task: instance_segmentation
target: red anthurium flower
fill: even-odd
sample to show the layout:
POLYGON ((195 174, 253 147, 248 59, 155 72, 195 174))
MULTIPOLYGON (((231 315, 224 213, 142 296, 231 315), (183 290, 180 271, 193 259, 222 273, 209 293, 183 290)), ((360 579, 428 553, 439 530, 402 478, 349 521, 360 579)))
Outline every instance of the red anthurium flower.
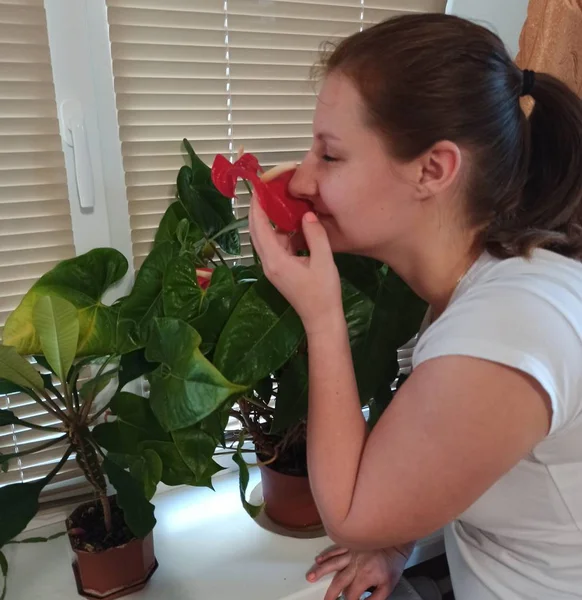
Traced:
POLYGON ((281 230, 287 232, 293 232, 300 229, 302 218, 306 212, 311 211, 311 206, 307 201, 291 196, 288 190, 289 184, 296 168, 294 165, 275 167, 270 171, 258 175, 262 170, 255 155, 244 153, 235 163, 231 163, 223 155, 217 155, 213 164, 211 174, 214 185, 225 197, 232 197, 236 195, 236 183, 239 178, 245 179, 251 182, 261 206, 271 221, 281 230))
POLYGON ((206 290, 210 284, 212 277, 213 269, 207 268, 197 268, 196 271, 197 278, 197 282, 199 286, 202 290, 206 290))

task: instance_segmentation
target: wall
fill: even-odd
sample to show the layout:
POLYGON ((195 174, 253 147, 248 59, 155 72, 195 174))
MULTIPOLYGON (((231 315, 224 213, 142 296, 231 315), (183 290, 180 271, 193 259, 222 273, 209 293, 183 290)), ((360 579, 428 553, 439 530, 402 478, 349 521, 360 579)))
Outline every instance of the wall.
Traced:
POLYGON ((449 0, 446 12, 470 19, 490 28, 499 35, 510 50, 512 55, 516 55, 518 48, 519 36, 526 16, 528 0, 449 0))

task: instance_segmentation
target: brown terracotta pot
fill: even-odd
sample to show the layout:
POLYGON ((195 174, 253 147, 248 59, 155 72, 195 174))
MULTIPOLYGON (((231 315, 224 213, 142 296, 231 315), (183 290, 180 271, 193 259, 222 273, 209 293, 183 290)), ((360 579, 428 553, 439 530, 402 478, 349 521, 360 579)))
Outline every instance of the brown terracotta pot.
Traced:
POLYGON ((156 570, 158 565, 154 553, 153 532, 150 532, 144 539, 135 539, 123 545, 100 552, 90 552, 73 549, 77 559, 72 564, 79 594, 85 598, 113 600, 137 591, 143 588, 156 570))
POLYGON ((283 474, 276 471, 268 466, 260 466, 263 496, 267 516, 274 522, 286 528, 295 530, 313 528, 321 525, 321 519, 317 510, 311 491, 308 477, 295 476, 283 474))

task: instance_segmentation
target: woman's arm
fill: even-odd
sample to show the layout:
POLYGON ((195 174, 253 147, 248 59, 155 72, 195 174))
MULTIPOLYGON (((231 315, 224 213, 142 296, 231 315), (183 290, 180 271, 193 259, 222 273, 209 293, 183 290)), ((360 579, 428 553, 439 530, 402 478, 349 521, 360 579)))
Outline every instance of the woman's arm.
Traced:
POLYGON ((336 543, 358 549, 376 549, 423 537, 458 516, 522 458, 547 434, 550 418, 549 399, 539 384, 523 373, 485 360, 459 356, 436 358, 420 365, 405 383, 368 437, 360 410, 345 330, 337 324, 326 332, 308 333, 310 360, 310 391, 308 456, 312 488, 326 528, 336 543))

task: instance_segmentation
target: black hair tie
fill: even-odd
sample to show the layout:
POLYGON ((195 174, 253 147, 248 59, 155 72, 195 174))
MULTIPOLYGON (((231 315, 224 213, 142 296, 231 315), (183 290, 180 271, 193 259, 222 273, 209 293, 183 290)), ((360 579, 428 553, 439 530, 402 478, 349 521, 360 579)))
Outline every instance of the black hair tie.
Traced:
POLYGON ((523 71, 523 75, 522 88, 520 96, 526 96, 530 95, 535 85, 535 71, 525 69, 523 71))

